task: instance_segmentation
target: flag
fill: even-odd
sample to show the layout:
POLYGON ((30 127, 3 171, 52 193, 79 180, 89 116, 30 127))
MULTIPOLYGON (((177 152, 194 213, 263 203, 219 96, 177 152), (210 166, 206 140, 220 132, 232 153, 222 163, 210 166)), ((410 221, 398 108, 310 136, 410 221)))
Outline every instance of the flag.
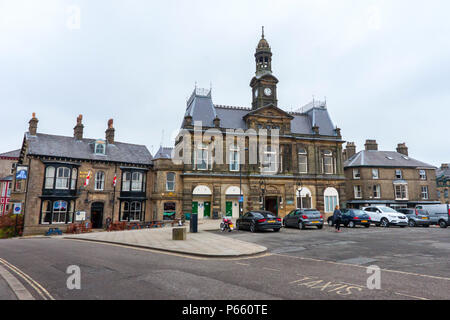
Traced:
POLYGON ((84 186, 88 186, 89 185, 90 175, 91 177, 91 172, 89 171, 85 181, 84 184, 84 186))
POLYGON ((117 174, 116 173, 113 179, 113 187, 117 186, 116 185, 117 174))

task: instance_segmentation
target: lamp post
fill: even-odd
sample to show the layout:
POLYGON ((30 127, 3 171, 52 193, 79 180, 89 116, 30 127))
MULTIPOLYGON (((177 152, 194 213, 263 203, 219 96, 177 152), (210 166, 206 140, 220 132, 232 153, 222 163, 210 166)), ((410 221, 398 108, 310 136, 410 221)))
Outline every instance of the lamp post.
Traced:
POLYGON ((266 184, 264 178, 261 178, 260 182, 261 196, 262 201, 260 202, 262 203, 261 210, 265 210, 265 192, 266 184))
MULTIPOLYGON (((242 167, 241 158, 239 155, 239 168, 240 186, 239 185, 240 190, 239 205, 239 216, 242 216, 243 212, 243 201, 242 184, 242 167)), ((248 151, 250 149, 246 148, 245 147, 244 151, 248 151)), ((244 158, 245 160, 245 155, 244 158)))

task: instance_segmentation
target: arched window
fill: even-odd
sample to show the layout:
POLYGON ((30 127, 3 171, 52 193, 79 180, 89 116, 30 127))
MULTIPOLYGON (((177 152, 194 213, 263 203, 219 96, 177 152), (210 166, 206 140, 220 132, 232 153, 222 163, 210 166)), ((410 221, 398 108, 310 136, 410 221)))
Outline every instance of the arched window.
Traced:
POLYGON ((103 141, 97 141, 95 144, 95 154, 105 154, 105 145, 103 141))
POLYGON ((324 190, 324 198, 325 212, 330 213, 334 211, 335 207, 335 206, 339 204, 339 196, 338 191, 334 188, 330 187, 324 190))
POLYGON ((130 221, 139 221, 141 220, 142 206, 141 202, 135 201, 133 202, 131 202, 130 209, 130 221))
POLYGON ((297 190, 297 208, 302 209, 311 209, 312 207, 312 195, 310 190, 306 187, 302 187, 297 190))
POLYGON ((142 173, 140 172, 133 172, 132 174, 132 178, 131 191, 142 191, 142 173))
POLYGON ((50 166, 46 168, 45 175, 45 189, 53 189, 54 185, 55 169, 54 167, 50 166))
POLYGON ((97 171, 95 177, 95 190, 104 190, 105 178, 105 173, 102 171, 97 171))
POLYGON ((130 191, 131 179, 131 172, 125 172, 123 173, 122 184, 122 191, 130 191))
POLYGON ((304 174, 308 172, 308 162, 307 153, 306 149, 302 148, 299 148, 298 151, 298 159, 299 173, 303 173, 304 174))
POLYGON ((231 145, 233 146, 230 146, 230 161, 229 165, 230 171, 239 171, 240 157, 239 150, 239 146, 235 145, 231 145))
POLYGON ((71 184, 71 188, 73 191, 76 187, 77 175, 77 171, 79 171, 75 168, 72 169, 71 184))
POLYGON ((66 221, 66 217, 68 210, 68 203, 65 201, 54 201, 53 206, 53 216, 52 223, 65 223, 66 221))
POLYGON ((174 191, 175 189, 175 173, 171 172, 168 172, 166 178, 166 190, 169 191, 174 191))
POLYGON ((66 167, 58 167, 56 173, 56 182, 55 189, 69 189, 70 175, 70 169, 66 167))
POLYGON ((131 201, 133 202, 124 201, 126 202, 122 202, 122 211, 121 220, 124 221, 140 221, 142 218, 142 202, 136 201, 131 201))

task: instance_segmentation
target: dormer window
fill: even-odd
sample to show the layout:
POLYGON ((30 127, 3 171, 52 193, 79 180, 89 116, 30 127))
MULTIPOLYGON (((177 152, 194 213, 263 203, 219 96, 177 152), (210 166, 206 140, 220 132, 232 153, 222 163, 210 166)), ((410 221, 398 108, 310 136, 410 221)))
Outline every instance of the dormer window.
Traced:
POLYGON ((97 140, 95 143, 94 153, 97 154, 105 155, 106 147, 105 141, 101 140, 97 140))

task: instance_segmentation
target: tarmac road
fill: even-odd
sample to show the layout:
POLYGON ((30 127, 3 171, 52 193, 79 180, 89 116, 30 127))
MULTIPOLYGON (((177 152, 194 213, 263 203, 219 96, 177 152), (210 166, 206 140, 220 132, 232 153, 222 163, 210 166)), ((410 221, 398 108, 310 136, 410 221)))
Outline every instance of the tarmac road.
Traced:
MULTIPOLYGON (((235 259, 216 259, 192 257, 114 245, 62 239, 39 238, 0 240, 0 265, 8 263, 27 275, 37 289, 15 274, 36 299, 248 299, 442 299, 450 299, 450 229, 425 228, 403 229, 396 228, 344 229, 344 233, 336 234, 326 227, 322 230, 308 230, 284 229, 279 233, 266 232, 253 234, 243 231, 228 233, 224 235, 242 240, 256 242, 269 248, 269 252, 263 256, 235 259), (66 283, 68 277, 67 268, 72 265, 79 266, 81 271, 81 290, 68 290, 66 283), (378 265, 381 269, 381 290, 367 289, 368 265, 378 265)), ((4 299, 13 298, 5 293, 0 298, 4 299)))

